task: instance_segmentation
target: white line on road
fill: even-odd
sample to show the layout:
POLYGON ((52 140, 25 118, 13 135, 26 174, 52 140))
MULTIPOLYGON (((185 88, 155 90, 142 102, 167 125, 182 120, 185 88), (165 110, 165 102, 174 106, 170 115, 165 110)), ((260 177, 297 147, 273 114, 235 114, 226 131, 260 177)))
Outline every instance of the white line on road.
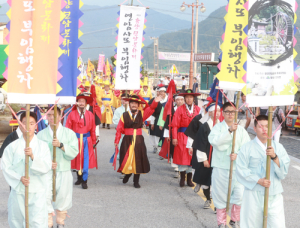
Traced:
POLYGON ((299 166, 295 166, 295 164, 293 167, 299 170, 300 170, 300 167, 299 166))

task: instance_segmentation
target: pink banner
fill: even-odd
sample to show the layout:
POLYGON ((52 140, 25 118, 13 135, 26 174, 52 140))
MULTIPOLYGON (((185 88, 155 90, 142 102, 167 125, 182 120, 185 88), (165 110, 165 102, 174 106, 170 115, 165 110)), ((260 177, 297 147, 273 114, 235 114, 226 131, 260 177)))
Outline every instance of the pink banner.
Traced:
POLYGON ((98 67, 97 72, 103 72, 103 70, 105 66, 105 55, 103 55, 99 54, 99 56, 98 67))

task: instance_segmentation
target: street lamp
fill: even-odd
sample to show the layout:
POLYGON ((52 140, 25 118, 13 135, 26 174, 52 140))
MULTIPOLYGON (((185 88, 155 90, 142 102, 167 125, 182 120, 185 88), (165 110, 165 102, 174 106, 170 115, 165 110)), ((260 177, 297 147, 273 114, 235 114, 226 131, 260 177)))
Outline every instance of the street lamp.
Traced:
MULTIPOLYGON (((200 8, 200 10, 203 14, 206 10, 206 9, 203 3, 199 4, 200 5, 196 4, 192 3, 193 4, 186 4, 184 1, 183 3, 180 8, 180 9, 182 12, 185 11, 186 7, 184 6, 191 7, 192 7, 192 21, 191 38, 191 50, 190 63, 189 80, 189 88, 192 89, 193 87, 193 42, 194 24, 194 7, 198 8, 199 6, 200 8)), ((197 43, 197 40, 196 41, 197 43)))

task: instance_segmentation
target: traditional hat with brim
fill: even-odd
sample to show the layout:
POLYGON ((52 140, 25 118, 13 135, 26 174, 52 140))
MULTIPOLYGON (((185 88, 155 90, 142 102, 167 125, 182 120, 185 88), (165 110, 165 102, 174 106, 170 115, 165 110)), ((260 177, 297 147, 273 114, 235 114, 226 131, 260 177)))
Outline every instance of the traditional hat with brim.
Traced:
POLYGON ((192 89, 187 89, 184 93, 180 93, 179 96, 185 96, 190 95, 195 96, 199 96, 202 94, 198 93, 194 93, 192 89))
POLYGON ((131 102, 130 101, 138 102, 140 104, 146 104, 146 102, 142 101, 139 96, 135 95, 130 95, 129 98, 123 98, 123 100, 131 102))
POLYGON ((76 101, 77 103, 79 99, 85 99, 87 103, 87 104, 91 104, 93 101, 92 97, 88 96, 90 95, 84 94, 80 94, 76 97, 76 101))
POLYGON ((166 91, 167 89, 165 85, 163 84, 159 84, 157 87, 157 91, 166 91))
POLYGON ((84 86, 87 87, 91 87, 91 85, 89 81, 86 81, 84 86))
POLYGON ((105 86, 111 86, 109 81, 107 80, 102 84, 105 86))

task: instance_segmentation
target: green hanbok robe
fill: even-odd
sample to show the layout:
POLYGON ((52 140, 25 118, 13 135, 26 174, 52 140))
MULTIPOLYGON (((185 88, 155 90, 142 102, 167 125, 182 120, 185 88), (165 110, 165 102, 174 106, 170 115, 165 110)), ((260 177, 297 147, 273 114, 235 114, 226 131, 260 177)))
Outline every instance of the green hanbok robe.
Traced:
MULTIPOLYGON (((77 156, 79 152, 78 147, 78 140, 76 134, 71 130, 59 124, 56 135, 59 142, 63 143, 64 147, 64 151, 57 147, 56 150, 57 172, 56 181, 56 202, 53 203, 54 209, 61 211, 66 211, 72 207, 73 178, 71 171, 71 161, 77 156)), ((50 126, 45 129, 39 132, 37 136, 39 139, 47 143, 50 149, 51 159, 53 159, 53 148, 52 144, 53 138, 53 132, 50 126)), ((52 170, 49 174, 49 178, 48 205, 48 213, 54 212, 51 204, 52 198, 52 170)))

